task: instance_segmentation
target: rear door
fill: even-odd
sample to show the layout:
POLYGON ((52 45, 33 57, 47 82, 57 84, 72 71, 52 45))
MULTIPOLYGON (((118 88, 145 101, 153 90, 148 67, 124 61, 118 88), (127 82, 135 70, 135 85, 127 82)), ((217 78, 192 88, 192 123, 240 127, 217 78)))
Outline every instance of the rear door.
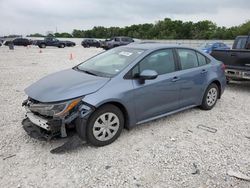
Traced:
POLYGON ((136 66, 132 70, 132 74, 135 78, 144 70, 154 70, 158 73, 158 77, 153 80, 145 80, 145 83, 141 83, 138 78, 133 80, 134 90, 134 96, 136 112, 137 122, 141 122, 141 121, 166 113, 178 109, 179 105, 179 91, 180 87, 178 79, 176 76, 176 72, 177 68, 174 56, 173 49, 166 49, 164 50, 159 50, 150 54, 145 58, 136 66))
POLYGON ((177 55, 179 62, 179 63, 181 70, 179 71, 180 83, 180 107, 185 107, 194 105, 198 105, 201 97, 202 97, 203 92, 206 85, 209 66, 207 63, 208 62, 205 56, 202 55, 202 54, 191 49, 190 49, 181 48, 176 50, 177 55))

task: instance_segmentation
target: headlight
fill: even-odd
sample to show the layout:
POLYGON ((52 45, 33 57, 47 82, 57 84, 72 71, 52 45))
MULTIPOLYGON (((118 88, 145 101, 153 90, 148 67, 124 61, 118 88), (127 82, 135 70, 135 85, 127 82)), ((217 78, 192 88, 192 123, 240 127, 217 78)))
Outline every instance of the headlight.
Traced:
POLYGON ((76 106, 77 106, 79 102, 80 102, 82 98, 78 98, 69 101, 58 103, 53 104, 31 103, 27 105, 29 110, 33 112, 36 112, 42 115, 47 116, 59 117, 66 116, 70 110, 71 110, 76 106))

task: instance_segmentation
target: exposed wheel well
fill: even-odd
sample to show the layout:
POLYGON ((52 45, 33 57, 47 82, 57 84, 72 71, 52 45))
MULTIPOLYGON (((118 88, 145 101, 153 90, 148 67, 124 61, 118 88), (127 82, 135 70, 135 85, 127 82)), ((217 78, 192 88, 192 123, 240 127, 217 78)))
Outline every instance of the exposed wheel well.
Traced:
POLYGON ((127 129, 129 129, 129 116, 127 111, 125 107, 125 106, 118 102, 107 102, 109 103, 105 103, 101 105, 101 106, 105 105, 110 104, 114 105, 120 109, 124 116, 124 127, 127 129))
POLYGON ((213 83, 216 84, 219 90, 219 97, 218 97, 220 100, 221 96, 221 85, 219 81, 217 80, 213 81, 211 84, 213 83))

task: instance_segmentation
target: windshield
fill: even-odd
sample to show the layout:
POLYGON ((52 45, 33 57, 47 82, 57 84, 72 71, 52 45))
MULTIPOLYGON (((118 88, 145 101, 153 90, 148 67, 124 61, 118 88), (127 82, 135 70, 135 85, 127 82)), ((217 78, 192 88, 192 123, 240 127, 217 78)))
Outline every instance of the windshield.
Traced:
POLYGON ((211 43, 204 43, 206 44, 203 44, 202 43, 201 48, 210 48, 214 45, 211 43))
POLYGON ((128 65, 134 60, 142 53, 143 53, 143 50, 139 49, 135 49, 123 47, 118 47, 120 48, 115 48, 107 51, 96 56, 84 62, 76 67, 78 70, 86 72, 86 73, 104 77, 112 77, 120 72, 128 65))

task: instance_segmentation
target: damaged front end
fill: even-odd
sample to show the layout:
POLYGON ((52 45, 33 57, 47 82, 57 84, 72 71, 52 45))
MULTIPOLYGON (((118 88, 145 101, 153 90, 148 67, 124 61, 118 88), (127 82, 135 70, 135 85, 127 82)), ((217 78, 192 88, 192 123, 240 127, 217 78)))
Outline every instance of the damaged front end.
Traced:
MULTIPOLYGON (((53 103, 43 103, 33 99, 29 98, 22 103, 26 110, 26 118, 22 122, 24 130, 32 137, 38 139, 49 140, 54 137, 58 136, 63 137, 67 137, 67 133, 66 129, 75 127, 75 123, 80 123, 86 122, 87 117, 94 111, 94 107, 90 105, 83 102, 82 98, 78 98, 66 101, 59 102, 53 103), (85 119, 85 121, 79 121, 79 119, 85 119)), ((81 126, 86 126, 85 124, 81 126)))

